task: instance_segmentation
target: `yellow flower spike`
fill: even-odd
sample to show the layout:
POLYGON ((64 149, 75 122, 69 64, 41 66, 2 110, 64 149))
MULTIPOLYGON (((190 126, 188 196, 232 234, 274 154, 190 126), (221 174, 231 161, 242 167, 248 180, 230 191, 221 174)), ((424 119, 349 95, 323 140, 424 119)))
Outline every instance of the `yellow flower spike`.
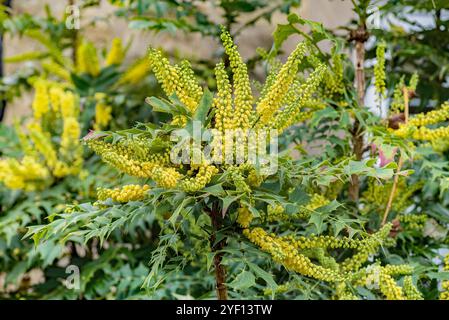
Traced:
POLYGON ((405 82, 404 77, 402 77, 397 85, 395 86, 393 94, 393 98, 392 102, 390 106, 390 113, 393 114, 397 114, 404 110, 404 102, 403 89, 405 86, 405 82))
POLYGON ((33 157, 29 156, 25 156, 20 162, 14 158, 0 159, 0 180, 8 189, 21 189, 27 191, 33 191, 45 186, 45 184, 48 180, 49 174, 47 168, 40 163, 33 157))
POLYGON ((14 128, 19 140, 21 150, 23 151, 25 155, 32 156, 36 156, 36 152, 35 151, 32 147, 30 141, 25 133, 18 120, 16 120, 18 119, 14 120, 14 128))
POLYGON ((282 205, 277 204, 279 205, 268 205, 267 210, 267 220, 271 222, 273 221, 277 221, 286 220, 290 217, 285 213, 285 209, 282 206, 282 205))
POLYGON ((61 154, 67 157, 71 150, 80 145, 79 140, 81 131, 79 122, 76 118, 72 117, 64 118, 63 131, 61 138, 61 154))
POLYGON ((313 72, 309 77, 305 83, 301 85, 298 93, 299 97, 296 102, 286 106, 284 110, 277 115, 273 122, 273 126, 280 131, 282 131, 292 125, 297 118, 297 115, 300 114, 300 110, 310 99, 313 93, 319 85, 324 75, 326 70, 326 66, 322 64, 317 68, 313 72))
POLYGON ((412 76, 409 82, 408 90, 412 92, 415 92, 417 88, 419 81, 419 77, 418 73, 415 72, 412 76))
POLYGON ((132 85, 137 84, 145 78, 151 70, 149 62, 146 57, 137 61, 128 68, 122 75, 119 79, 118 82, 119 85, 127 84, 131 84, 132 85))
MULTIPOLYGON (((180 76, 181 85, 186 91, 189 97, 197 104, 198 104, 203 94, 203 91, 196 78, 189 61, 183 59, 180 66, 180 76)), ((193 108, 196 109, 196 104, 193 108)))
POLYGON ((385 61, 385 57, 386 43, 383 41, 378 44, 376 51, 376 55, 377 61, 374 67, 375 85, 376 92, 380 97, 385 98, 386 96, 386 86, 385 61))
POLYGON ((229 58, 231 68, 233 72, 234 105, 234 117, 232 129, 238 128, 239 129, 246 130, 250 128, 250 121, 253 109, 253 99, 247 68, 240 55, 229 33, 223 27, 222 29, 221 38, 225 51, 229 58))
POLYGON ((337 54, 333 56, 332 63, 332 69, 327 71, 324 79, 325 95, 326 97, 330 97, 332 98, 335 94, 339 95, 343 94, 345 89, 344 84, 344 68, 342 60, 342 54, 337 54))
POLYGON ((423 297, 421 293, 416 287, 413 283, 412 277, 410 276, 406 276, 405 278, 404 276, 403 286, 403 290, 407 300, 423 300, 423 297))
POLYGON ((49 103, 50 105, 50 99, 48 89, 48 84, 45 80, 41 79, 39 79, 35 81, 33 85, 35 89, 35 96, 32 105, 33 110, 35 119, 39 119, 50 110, 49 103))
POLYGON ((107 55, 105 62, 106 66, 115 65, 120 65, 123 61, 125 57, 125 54, 122 42, 123 41, 119 38, 114 38, 112 42, 112 46, 110 50, 107 55))
POLYGON ((305 43, 300 43, 293 52, 292 52, 287 61, 282 67, 276 77, 276 79, 262 100, 258 104, 256 107, 257 112, 260 117, 259 121, 261 125, 267 125, 281 106, 282 101, 289 90, 291 85, 294 81, 299 68, 299 65, 306 52, 307 46, 305 43))
POLYGON ((370 255, 374 254, 383 243, 387 239, 389 234, 392 227, 392 223, 387 223, 378 231, 366 239, 364 239, 361 245, 358 249, 358 252, 351 257, 344 260, 341 264, 341 268, 346 271, 356 271, 369 259, 370 255))
POLYGON ((97 130, 101 130, 107 127, 112 118, 111 114, 112 112, 112 107, 107 105, 103 102, 99 102, 96 104, 95 113, 95 120, 94 129, 97 130))
POLYGON ((76 67, 78 73, 86 73, 95 77, 100 73, 100 68, 98 58, 97 51, 94 45, 90 42, 84 42, 78 46, 76 54, 77 56, 77 69, 76 67))
POLYGON ((194 112, 197 106, 199 100, 198 97, 201 89, 194 78, 193 73, 190 68, 185 62, 183 67, 175 66, 171 65, 168 59, 163 56, 161 51, 150 48, 148 55, 150 68, 153 70, 158 81, 160 82, 163 89, 167 96, 170 96, 176 94, 180 101, 192 112, 194 112))
POLYGON ((200 190, 204 188, 211 180, 214 175, 218 173, 218 169, 214 166, 210 165, 201 165, 198 170, 198 173, 193 177, 184 179, 180 184, 181 188, 182 188, 187 192, 195 192, 200 190))
POLYGON ((36 149, 44 158, 48 166, 52 168, 56 165, 57 159, 57 154, 54 148, 48 133, 43 133, 42 129, 38 123, 33 122, 28 125, 29 135, 36 149))
POLYGON ((429 141, 433 142, 442 139, 446 139, 449 135, 449 127, 440 127, 435 129, 431 129, 425 126, 431 125, 435 125, 449 120, 449 102, 445 102, 438 110, 434 110, 426 113, 422 113, 410 118, 407 124, 402 124, 399 129, 393 131, 394 134, 400 137, 411 137, 416 140, 429 141))
POLYGON ((70 71, 69 71, 64 67, 57 63, 53 61, 46 61, 42 63, 42 65, 43 69, 48 73, 56 76, 66 81, 71 82, 71 76, 70 71))
POLYGON ((386 273, 382 271, 380 273, 379 286, 380 290, 387 300, 405 300, 405 297, 402 289, 396 282, 393 277, 386 273))
MULTIPOLYGON (((448 282, 447 280, 442 282, 442 287, 443 291, 440 294, 439 300, 449 300, 449 280, 448 282)), ((447 254, 444 259, 443 271, 449 272, 449 254, 447 254)))
POLYGON ((227 74, 223 62, 217 64, 215 70, 215 74, 217 86, 217 96, 214 100, 214 107, 216 108, 215 119, 215 128, 223 133, 228 129, 232 129, 233 125, 233 118, 232 95, 232 88, 227 74))
POLYGON ((253 216, 249 209, 245 206, 241 206, 237 211, 237 222, 242 228, 247 229, 250 225, 253 219, 253 216))
POLYGON ((168 161, 169 155, 153 155, 145 158, 143 157, 136 156, 136 150, 129 146, 107 143, 103 141, 93 140, 91 139, 86 141, 87 145, 102 158, 103 161, 123 172, 132 176, 144 178, 151 178, 160 186, 164 188, 171 188, 175 187, 182 176, 175 168, 164 167, 168 161))
POLYGON ((401 227, 406 230, 412 230, 421 231, 424 229, 428 216, 425 214, 419 214, 421 215, 413 214, 407 214, 405 215, 401 215, 399 218, 400 224, 401 222, 401 227))
MULTIPOLYGON (((266 96, 271 89, 274 84, 275 82, 276 84, 277 77, 282 67, 282 63, 278 60, 272 59, 271 58, 270 69, 266 78, 265 83, 262 87, 260 91, 260 95, 258 101, 257 100, 257 105, 259 105, 262 100, 265 99, 266 96)), ((286 96, 288 95, 290 91, 286 92, 286 96)), ((285 98, 284 101, 285 103, 285 98)))
POLYGON ((66 92, 61 92, 60 100, 61 106, 61 114, 63 118, 76 117, 77 117, 79 112, 79 108, 77 100, 75 96, 72 92, 68 91, 64 91, 66 92))
POLYGON ((49 91, 52 110, 52 111, 59 115, 60 114, 61 106, 61 98, 64 93, 62 88, 57 86, 52 86, 49 91))
POLYGON ((102 200, 103 201, 109 198, 116 202, 125 203, 131 201, 137 201, 142 200, 146 197, 146 192, 150 189, 149 185, 142 185, 144 186, 129 184, 131 185, 126 185, 120 188, 109 189, 103 188, 97 188, 97 196, 98 200, 102 200))
POLYGON ((422 113, 414 116, 409 119, 408 125, 413 126, 419 127, 420 126, 424 126, 441 123, 449 119, 449 102, 445 102, 438 110, 434 110, 426 113, 422 113))
POLYGON ((275 261, 282 264, 286 269, 294 271, 306 276, 308 276, 318 280, 322 280, 330 282, 344 281, 346 277, 337 271, 317 265, 311 262, 311 260, 302 254, 291 244, 277 237, 269 235, 261 228, 255 228, 253 229, 244 229, 243 234, 253 243, 260 247, 260 249, 271 254, 275 261))

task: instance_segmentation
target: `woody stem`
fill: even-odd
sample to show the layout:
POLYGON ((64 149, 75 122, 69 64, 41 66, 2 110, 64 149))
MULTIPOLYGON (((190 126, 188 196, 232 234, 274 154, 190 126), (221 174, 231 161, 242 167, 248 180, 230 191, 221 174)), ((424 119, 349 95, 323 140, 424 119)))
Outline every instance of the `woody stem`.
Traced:
POLYGON ((222 263, 223 258, 223 254, 221 251, 225 245, 226 239, 224 238, 217 242, 217 232, 221 229, 222 225, 222 219, 219 208, 218 203, 214 203, 212 206, 212 209, 209 213, 212 223, 213 230, 210 239, 210 243, 211 249, 214 254, 213 262, 214 264, 216 284, 217 296, 218 300, 226 300, 228 299, 226 283, 226 272, 225 268, 222 263))
MULTIPOLYGON (((399 172, 401 171, 403 164, 404 160, 402 155, 401 154, 398 162, 398 166, 394 178, 392 187, 387 204, 383 217, 381 224, 382 226, 385 225, 386 221, 387 221, 388 215, 391 210, 392 205, 395 195, 398 183, 399 177, 399 172)), ((403 89, 404 101, 404 106, 405 124, 409 123, 408 122, 409 114, 409 101, 408 90, 405 86, 403 89)))

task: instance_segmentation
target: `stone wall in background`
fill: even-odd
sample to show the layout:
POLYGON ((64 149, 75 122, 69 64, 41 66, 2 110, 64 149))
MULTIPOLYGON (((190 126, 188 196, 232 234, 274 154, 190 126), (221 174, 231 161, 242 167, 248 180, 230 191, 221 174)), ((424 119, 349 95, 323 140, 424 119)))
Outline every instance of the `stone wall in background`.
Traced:
MULTIPOLYGON (((181 52, 186 58, 197 57, 210 58, 216 50, 218 45, 213 39, 196 34, 187 34, 181 31, 175 34, 165 33, 157 33, 130 30, 124 20, 113 16, 113 7, 106 1, 102 1, 102 5, 97 8, 86 10, 81 18, 82 26, 95 19, 95 25, 84 28, 84 36, 104 47, 108 47, 113 37, 121 37, 125 42, 130 39, 134 39, 127 58, 131 59, 140 56, 146 52, 148 45, 159 46, 170 52, 181 52)), ((337 0, 303 0, 302 4, 297 13, 305 18, 321 22, 327 27, 332 28, 347 23, 352 16, 351 1, 337 0)), ((245 30, 236 40, 243 57, 247 58, 253 55, 256 48, 261 47, 269 48, 272 43, 272 34, 277 23, 285 23, 285 15, 276 14, 270 23, 263 21, 252 27, 245 30)), ((63 15, 67 4, 67 0, 13 0, 13 10, 17 13, 27 12, 33 15, 44 15, 44 4, 49 4, 55 15, 59 16, 63 15)), ((26 38, 18 39, 5 37, 5 56, 10 56, 40 48, 38 43, 26 38)), ((31 102, 31 95, 26 95, 8 105, 5 121, 10 122, 15 117, 29 113, 31 102)), ((201 2, 202 10, 214 18, 217 24, 222 22, 220 18, 221 13, 213 6, 213 1, 201 2)), ((285 52, 289 52, 295 47, 297 39, 291 38, 285 45, 285 52)), ((5 69, 6 74, 14 72, 20 65, 8 64, 5 69)), ((252 17, 248 15, 243 17, 239 22, 243 23, 252 17)))

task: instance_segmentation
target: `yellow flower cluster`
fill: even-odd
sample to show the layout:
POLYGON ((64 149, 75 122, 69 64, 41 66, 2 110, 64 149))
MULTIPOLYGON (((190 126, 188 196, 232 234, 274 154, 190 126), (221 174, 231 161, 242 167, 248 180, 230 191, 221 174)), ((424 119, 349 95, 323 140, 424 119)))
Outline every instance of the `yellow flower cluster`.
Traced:
POLYGON ((424 114, 419 114, 411 118, 408 123, 411 126, 417 126, 415 127, 424 126, 440 123, 449 119, 449 102, 447 102, 442 105, 440 109, 428 112, 424 114))
MULTIPOLYGON (((368 179, 368 186, 367 190, 363 194, 363 199, 366 204, 368 209, 374 206, 377 208, 384 208, 387 202, 390 195, 392 186, 392 182, 384 184, 380 183, 374 179, 368 179)), ((407 185, 406 180, 401 178, 398 181, 395 201, 392 206, 393 210, 400 213, 402 212, 412 204, 411 198, 416 191, 420 190, 423 186, 423 182, 419 182, 412 185, 407 185)))
POLYGON ((449 127, 442 127, 435 129, 431 129, 425 126, 438 124, 445 121, 449 119, 449 102, 445 102, 438 110, 431 111, 426 113, 422 113, 410 118, 409 122, 400 126, 400 128, 394 131, 395 135, 402 137, 411 137, 417 140, 428 140, 432 141, 440 139, 446 139, 449 135, 449 127))
POLYGON ((380 290, 387 300, 404 300, 406 299, 404 295, 404 293, 402 289, 396 282, 392 276, 382 270, 380 273, 379 278, 379 286, 380 290))
MULTIPOLYGON (((449 280, 448 282, 447 280, 442 282, 442 287, 443 291, 440 294, 440 300, 449 300, 449 280)), ((449 254, 447 254, 444 259, 444 262, 443 271, 449 272, 449 254)))
POLYGON ((251 192, 251 188, 249 186, 246 182, 246 180, 242 174, 242 173, 239 167, 229 167, 228 170, 233 183, 237 191, 250 193, 251 192))
POLYGON ((19 189, 27 191, 33 191, 41 188, 50 176, 48 169, 37 160, 30 156, 25 156, 21 161, 12 158, 4 159, 0 159, 0 182, 4 183, 7 188, 12 189, 19 189))
MULTIPOLYGON (((270 91, 271 88, 276 81, 278 74, 282 67, 282 63, 278 59, 270 58, 267 57, 268 53, 264 53, 264 58, 268 60, 270 67, 269 71, 264 84, 263 85, 259 83, 258 88, 260 92, 260 95, 257 102, 257 105, 263 100, 270 91)), ((285 96, 284 101, 287 101, 287 99, 292 98, 291 91, 288 91, 285 96)), ((295 80, 292 84, 292 88, 294 86, 297 81, 296 78, 295 80)))
POLYGON ((439 153, 443 153, 449 150, 449 139, 443 138, 438 138, 431 141, 431 145, 434 150, 439 153))
POLYGON ((47 80, 38 78, 33 82, 36 92, 33 104, 33 120, 26 126, 27 132, 16 123, 16 129, 24 155, 23 159, 19 160, 11 158, 1 159, 3 171, 0 180, 9 188, 30 191, 43 188, 53 181, 53 177, 61 178, 70 175, 76 175, 80 173, 82 168, 82 149, 79 141, 80 133, 80 125, 77 119, 79 110, 75 95, 69 91, 65 91, 63 86, 47 80), (54 137, 59 135, 60 144, 56 144, 54 137), (58 128, 62 127, 62 132, 58 128))
POLYGON ((80 126, 77 118, 79 110, 74 93, 64 90, 64 86, 38 77, 33 83, 36 91, 33 103, 33 119, 27 126, 27 133, 16 123, 16 128, 25 157, 20 161, 13 159, 5 159, 16 168, 5 172, 2 179, 8 187, 26 190, 36 190, 37 186, 42 187, 51 182, 53 177, 63 177, 69 175, 75 175, 80 173, 82 164, 82 150, 79 142, 80 126), (22 172, 26 167, 35 172, 35 176, 31 173, 20 178, 22 172), (60 135, 60 145, 55 145, 53 137, 60 135), (57 121, 62 121, 61 125, 56 125, 57 121), (57 130, 62 126, 62 132, 57 130))
MULTIPOLYGON (((238 211, 237 221, 243 229, 243 233, 250 241, 258 246, 264 251, 270 253, 275 261, 282 264, 288 269, 316 279, 332 282, 355 281, 360 285, 367 284, 371 274, 366 270, 358 271, 362 264, 366 262, 371 254, 376 253, 379 247, 386 239, 393 225, 388 224, 376 233, 364 239, 359 240, 347 238, 340 238, 328 236, 304 236, 296 237, 292 235, 282 236, 267 233, 261 228, 248 229, 253 217, 247 208, 241 207, 238 211), (338 263, 326 250, 339 248, 350 249, 355 251, 354 255, 338 263), (314 264, 311 259, 316 261, 320 264, 314 264), (360 271, 363 276, 360 278, 360 271)), ((412 268, 407 265, 388 265, 380 269, 384 275, 383 291, 393 297, 395 291, 389 278, 393 275, 412 273, 412 268)))
POLYGON ((118 65, 122 63, 125 57, 125 54, 122 42, 120 38, 114 38, 112 44, 112 46, 106 57, 106 58, 105 62, 106 66, 113 65, 118 65))
POLYGON ((343 94, 345 89, 344 86, 344 69, 342 59, 342 54, 337 54, 333 56, 333 63, 332 70, 327 71, 324 77, 323 82, 324 85, 325 97, 334 97, 335 95, 339 95, 343 94))
POLYGON ((306 52, 308 46, 304 43, 300 43, 291 54, 284 65, 282 67, 276 77, 274 83, 270 85, 270 88, 260 101, 256 107, 257 112, 260 117, 259 121, 261 125, 267 125, 272 119, 272 118, 279 109, 286 94, 289 90, 296 77, 300 63, 306 52))
POLYGON ((150 65, 147 59, 145 58, 137 61, 128 68, 121 76, 118 81, 119 86, 120 85, 127 84, 138 84, 143 79, 147 76, 151 69, 150 70, 150 65))
POLYGON ((67 157, 71 151, 75 148, 79 147, 79 139, 81 132, 80 125, 78 121, 75 117, 69 117, 64 119, 63 130, 61 137, 61 148, 60 150, 61 154, 67 157))
POLYGON ((94 129, 97 130, 101 130, 107 127, 112 118, 111 114, 112 112, 112 107, 107 105, 104 101, 100 101, 96 103, 95 114, 95 120, 94 129))
POLYGON ((267 220, 271 222, 276 221, 282 221, 282 220, 286 221, 290 219, 296 219, 294 218, 304 219, 310 217, 311 212, 330 203, 328 199, 320 194, 314 193, 311 198, 309 202, 305 205, 300 206, 298 213, 290 215, 286 214, 283 206, 279 204, 275 205, 269 205, 267 208, 267 220))
POLYGON ((186 192, 196 192, 202 189, 210 182, 212 178, 218 171, 216 167, 212 165, 202 165, 198 167, 198 171, 195 176, 191 178, 187 178, 182 181, 180 185, 186 192))
POLYGON ((53 61, 46 61, 42 63, 42 65, 43 69, 48 73, 56 76, 66 81, 71 81, 71 75, 69 71, 61 65, 53 61))
POLYGON ((100 72, 100 67, 98 58, 97 51, 94 45, 90 42, 85 41, 80 44, 77 49, 76 54, 76 60, 77 64, 76 69, 78 73, 86 73, 92 76, 97 76, 100 72))
POLYGON ((423 297, 421 293, 413 283, 413 280, 411 276, 405 276, 403 282, 403 290, 407 300, 423 300, 423 297))
POLYGON ((386 96, 386 86, 385 61, 385 57, 386 43, 383 41, 378 44, 376 51, 376 55, 377 61, 374 67, 374 69, 375 83, 374 83, 376 90, 380 97, 385 98, 386 96))
POLYGON ((417 214, 405 214, 407 215, 402 215, 398 218, 400 222, 402 227, 406 229, 413 230, 422 231, 424 228, 428 216, 425 214, 415 215, 417 214))
MULTIPOLYGON (((126 145, 122 143, 113 144, 98 140, 92 139, 87 139, 86 144, 100 156, 103 160, 105 162, 123 172, 132 176, 143 178, 151 178, 160 186, 166 188, 174 188, 177 184, 182 175, 177 172, 175 168, 166 167, 165 164, 167 164, 169 155, 167 154, 155 154, 151 155, 148 153, 144 155, 138 153, 135 144, 126 145)), ((135 143, 137 141, 131 141, 135 143)))
POLYGON ((245 130, 250 128, 250 123, 253 107, 253 98, 248 74, 246 65, 243 61, 229 33, 223 27, 221 35, 221 38, 225 51, 229 58, 230 64, 233 74, 234 102, 234 116, 233 118, 234 128, 245 130))
POLYGON ((50 110, 49 84, 48 82, 43 79, 37 79, 33 84, 35 91, 35 96, 32 105, 35 119, 39 119, 50 110))
POLYGON ((144 199, 147 191, 150 189, 149 185, 142 185, 144 186, 131 184, 130 185, 126 185, 120 188, 109 189, 105 188, 97 188, 97 198, 103 201, 109 198, 116 202, 125 203, 131 201, 136 201, 144 199))
POLYGON ((302 107, 306 105, 312 97, 313 92, 317 89, 325 73, 326 69, 325 65, 321 64, 320 66, 315 69, 306 82, 301 85, 297 93, 299 97, 295 102, 291 104, 286 106, 282 111, 278 113, 274 120, 273 127, 281 131, 294 124, 297 118, 300 113, 302 107))
POLYGON ((311 198, 309 202, 305 207, 306 210, 309 211, 313 211, 317 209, 318 208, 328 205, 330 202, 331 201, 322 195, 317 193, 314 193, 311 198))
POLYGON ((33 122, 28 125, 28 133, 36 151, 40 153, 43 157, 48 167, 52 168, 56 166, 57 160, 57 154, 55 148, 54 148, 51 140, 51 136, 48 132, 44 132, 39 122, 33 122))
POLYGON ((234 125, 233 120, 232 93, 232 88, 227 74, 223 63, 217 63, 215 70, 215 74, 217 86, 217 96, 214 100, 214 107, 216 108, 215 119, 215 128, 223 133, 226 130, 232 129, 234 125))
POLYGON ((256 169, 252 169, 249 173, 247 178, 247 182, 249 186, 254 187, 259 187, 262 183, 264 179, 264 177, 259 174, 256 169))
POLYGON ((309 258, 302 254, 290 243, 274 235, 270 235, 260 228, 255 228, 253 229, 244 229, 243 234, 252 242, 258 246, 264 251, 270 253, 275 261, 282 264, 285 268, 316 279, 330 282, 343 281, 346 277, 344 275, 337 271, 314 264, 309 258))
POLYGON ((430 141, 432 142, 437 140, 444 139, 445 140, 449 138, 449 126, 445 127, 441 127, 436 129, 430 129, 426 127, 420 127, 416 130, 413 133, 412 138, 416 140, 426 141, 430 141))
POLYGON ((249 209, 245 206, 242 206, 238 208, 237 213, 237 222, 241 227, 245 229, 249 228, 250 225, 253 219, 253 216, 249 209))
POLYGON ((359 300, 359 298, 349 290, 348 291, 348 287, 345 282, 340 282, 336 284, 335 289, 336 289, 335 296, 333 299, 338 300, 359 300))
POLYGON ((176 94, 180 101, 193 113, 196 109, 202 94, 202 90, 194 78, 193 72, 190 67, 190 65, 185 61, 180 68, 178 65, 172 66, 167 58, 163 56, 161 51, 151 48, 150 48, 148 53, 149 65, 158 80, 167 96, 170 96, 176 94))
POLYGON ((404 110, 404 102, 403 89, 405 86, 405 81, 403 76, 395 87, 394 89, 392 102, 390 106, 390 113, 393 114, 397 114, 404 110))
POLYGON ((279 205, 268 205, 267 210, 267 220, 271 222, 273 221, 277 221, 286 220, 290 217, 285 213, 285 211, 282 205, 278 204, 279 205))
POLYGON ((423 300, 422 295, 413 283, 412 277, 410 276, 413 272, 413 268, 409 265, 391 265, 381 266, 377 264, 373 264, 364 269, 360 273, 355 275, 356 279, 354 284, 360 286, 366 286, 371 289, 378 289, 384 295, 387 300, 423 300), (405 275, 402 287, 397 283, 393 276, 400 276, 405 275))
POLYGON ((387 238, 389 234, 392 227, 392 223, 387 223, 378 231, 374 234, 367 238, 363 240, 361 244, 358 248, 358 252, 351 257, 344 260, 341 264, 342 269, 349 271, 353 270, 355 271, 359 269, 368 259, 372 254, 376 253, 378 249, 383 243, 387 238))

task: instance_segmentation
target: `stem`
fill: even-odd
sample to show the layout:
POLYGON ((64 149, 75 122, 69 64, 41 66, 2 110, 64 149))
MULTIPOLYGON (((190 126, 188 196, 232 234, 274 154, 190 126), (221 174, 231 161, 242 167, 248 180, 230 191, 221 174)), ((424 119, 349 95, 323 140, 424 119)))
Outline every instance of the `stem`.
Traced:
MULTIPOLYGON (((76 68, 77 62, 77 56, 78 38, 78 31, 75 27, 72 31, 72 61, 75 68, 76 68)), ((70 6, 74 6, 75 4, 75 0, 68 0, 68 5, 70 6)))
POLYGON ((222 219, 217 202, 212 205, 212 209, 209 213, 212 223, 213 231, 210 237, 210 243, 211 249, 214 254, 214 263, 216 283, 217 296, 218 300, 226 300, 228 299, 226 283, 226 272, 225 268, 222 264, 223 254, 221 251, 225 245, 226 239, 224 238, 217 242, 216 241, 217 237, 215 236, 222 226, 222 219))
MULTIPOLYGON (((359 107, 363 107, 365 96, 365 72, 364 68, 365 56, 365 43, 368 38, 368 34, 365 23, 361 22, 359 25, 358 29, 354 30, 351 35, 351 40, 355 40, 356 58, 356 86, 358 102, 359 107)), ((353 154, 358 162, 362 159, 364 146, 363 139, 363 132, 359 120, 355 117, 352 131, 351 129, 353 149, 353 154)), ((359 197, 360 183, 358 175, 351 175, 351 184, 349 187, 349 198, 353 201, 358 201, 359 197)))
MULTIPOLYGON (((399 177, 399 173, 401 170, 403 165, 404 159, 401 153, 398 163, 398 167, 395 174, 391 191, 383 217, 381 224, 382 226, 385 225, 386 221, 387 221, 388 215, 391 210, 392 205, 395 195, 398 183, 399 177)), ((403 89, 404 101, 404 112, 405 119, 404 121, 406 125, 408 123, 409 113, 409 95, 408 88, 404 87, 403 89)))

